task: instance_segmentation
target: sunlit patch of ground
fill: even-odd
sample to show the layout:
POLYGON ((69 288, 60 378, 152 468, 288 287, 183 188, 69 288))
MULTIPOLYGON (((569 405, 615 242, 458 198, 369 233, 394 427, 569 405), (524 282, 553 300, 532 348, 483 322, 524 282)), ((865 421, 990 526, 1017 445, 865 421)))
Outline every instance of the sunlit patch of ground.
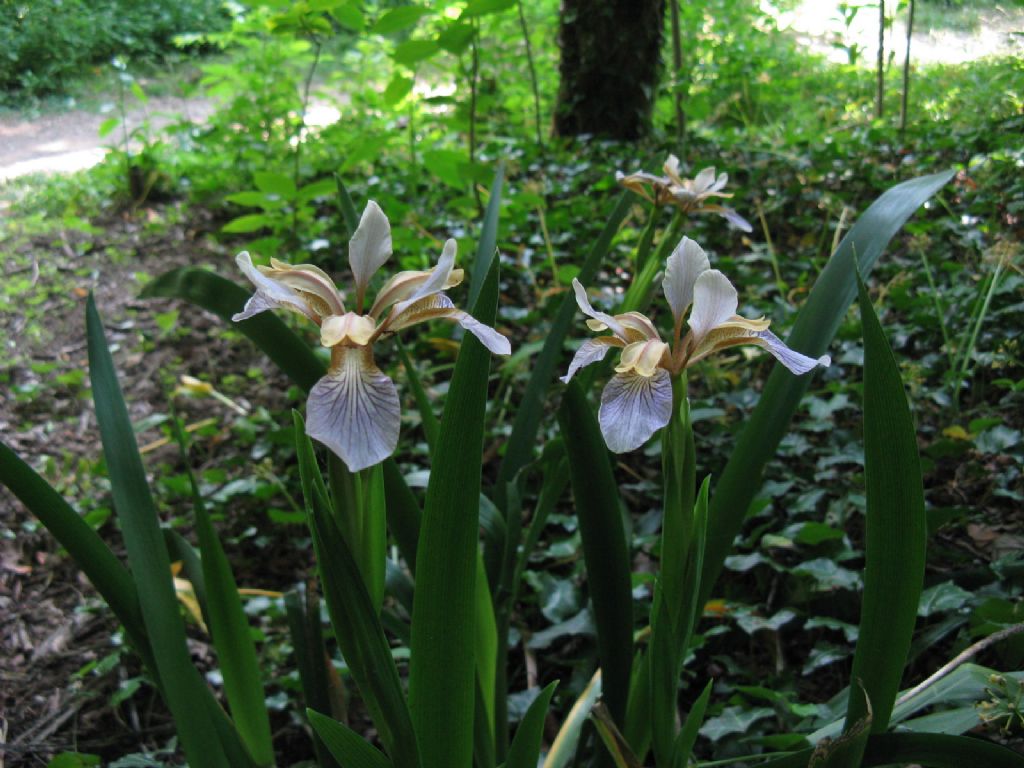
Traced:
MULTIPOLYGON (((941 11, 923 2, 917 2, 911 49, 912 61, 919 64, 959 64, 991 56, 1024 55, 1024 9, 997 5, 981 8, 963 9, 940 7, 941 11)), ((841 3, 834 0, 801 0, 793 11, 780 12, 768 3, 762 3, 764 10, 774 15, 780 28, 792 30, 803 44, 837 63, 849 63, 851 50, 858 52, 861 61, 874 61, 878 46, 878 12, 876 3, 867 4, 859 9, 847 25, 840 10, 841 3)), ((893 54, 897 62, 903 62, 906 50, 906 11, 902 10, 885 33, 886 56, 893 54)))

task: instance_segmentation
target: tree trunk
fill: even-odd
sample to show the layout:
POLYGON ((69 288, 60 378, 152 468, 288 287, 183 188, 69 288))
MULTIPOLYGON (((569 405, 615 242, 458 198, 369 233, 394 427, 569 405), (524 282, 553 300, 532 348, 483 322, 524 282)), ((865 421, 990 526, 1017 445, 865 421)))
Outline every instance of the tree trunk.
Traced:
POLYGON ((652 110, 657 91, 665 0, 563 0, 560 18, 560 42, 561 46, 560 85, 554 118, 554 133, 561 136, 588 134, 623 140, 637 139, 650 131, 652 110))

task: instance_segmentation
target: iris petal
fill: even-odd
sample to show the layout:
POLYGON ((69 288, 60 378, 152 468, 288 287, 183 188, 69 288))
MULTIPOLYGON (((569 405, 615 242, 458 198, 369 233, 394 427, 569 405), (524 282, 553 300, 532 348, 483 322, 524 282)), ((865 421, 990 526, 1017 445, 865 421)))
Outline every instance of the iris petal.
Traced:
POLYGON ((322 443, 343 460, 352 473, 374 465, 390 456, 397 446, 400 422, 400 403, 394 383, 374 364, 370 348, 337 348, 335 363, 326 376, 320 379, 310 392, 307 404, 307 434, 322 443))
POLYGON ((671 418, 672 404, 672 392, 671 377, 667 371, 659 368, 649 377, 628 373, 615 375, 606 386, 602 394, 599 416, 600 427, 608 448, 616 453, 623 453, 640 447, 659 429, 665 426, 671 418))
POLYGON ((359 296, 363 295, 373 275, 388 259, 392 252, 392 239, 389 221, 377 203, 371 200, 366 205, 357 228, 349 242, 349 260, 359 296))
POLYGON ((586 366, 603 360, 610 348, 622 346, 622 341, 614 337, 605 336, 586 340, 577 350, 570 364, 567 374, 559 379, 564 383, 568 383, 578 370, 586 366))
POLYGON ((434 294, 418 301, 393 318, 386 329, 394 332, 418 323, 439 319, 454 321, 471 333, 491 352, 500 355, 508 355, 512 352, 509 340, 499 332, 472 317, 469 313, 456 308, 449 298, 443 294, 434 294))
POLYGON ((829 367, 831 363, 830 356, 824 355, 816 359, 802 354, 791 349, 778 337, 768 329, 754 333, 754 342, 765 349, 771 354, 783 365, 794 374, 799 375, 806 373, 816 367, 829 367))
POLYGON ((247 302, 242 311, 233 315, 232 320, 236 322, 248 319, 261 312, 277 308, 283 308, 298 312, 319 323, 319 318, 297 292, 285 285, 263 274, 253 265, 249 253, 243 251, 236 256, 236 263, 245 275, 256 287, 256 292, 247 302))
POLYGON ((693 300, 695 283, 698 277, 710 268, 709 260, 704 250, 694 241, 687 237, 683 237, 668 259, 663 284, 663 290, 673 313, 675 320, 678 324, 693 300))
POLYGON ((453 270, 457 248, 455 239, 448 239, 445 243, 440 259, 434 269, 430 271, 429 277, 416 288, 409 297, 397 303, 391 313, 391 318, 395 318, 419 300, 442 291, 448 282, 453 270))
POLYGON ((689 319, 689 326, 699 346, 704 336, 717 327, 728 321, 735 315, 738 305, 738 296, 736 290, 725 275, 717 270, 707 270, 696 279, 694 287, 693 306, 689 319))
POLYGON ((593 323, 588 322, 588 326, 593 330, 599 331, 606 327, 622 340, 627 340, 626 330, 615 318, 605 313, 594 310, 589 301, 585 287, 574 277, 572 283, 578 306, 583 313, 597 322, 593 323))

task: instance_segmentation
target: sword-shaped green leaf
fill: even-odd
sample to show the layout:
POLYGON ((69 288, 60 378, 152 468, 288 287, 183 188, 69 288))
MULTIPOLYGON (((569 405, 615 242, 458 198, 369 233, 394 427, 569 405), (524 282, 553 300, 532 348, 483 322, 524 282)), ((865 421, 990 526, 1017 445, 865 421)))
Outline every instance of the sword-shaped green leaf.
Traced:
MULTIPOLYGON (((476 338, 468 335, 463 340, 448 393, 425 502, 416 559, 416 587, 413 610, 409 683, 409 704, 415 726, 424 768, 446 768, 471 765, 473 757, 473 730, 476 680, 474 649, 478 530, 484 421, 490 354, 476 338)), ((496 313, 498 289, 497 261, 492 261, 490 272, 471 314, 483 323, 492 323, 496 313)))
POLYGON ((396 666, 376 609, 349 546, 334 521, 310 440, 300 415, 293 411, 299 470, 324 595, 339 646, 377 729, 384 747, 395 764, 417 768, 420 764, 415 735, 396 666))
POLYGON ((392 764, 385 755, 371 745, 360 735, 343 724, 310 708, 306 708, 307 716, 315 731, 339 764, 345 768, 392 768, 392 764))
POLYGON ((86 313, 90 377, 114 504, 124 537, 130 568, 138 589, 142 616, 165 697, 190 764, 197 768, 229 766, 214 724, 205 709, 205 685, 192 663, 186 644, 184 628, 172 582, 169 559, 139 453, 134 432, 122 395, 99 315, 90 295, 86 313))
MULTIPOLYGON (((825 353, 856 294, 856 270, 866 277, 891 239, 910 216, 952 177, 953 171, 946 171, 901 183, 882 194, 864 213, 843 240, 818 278, 787 339, 787 345, 813 358, 825 353)), ((765 386, 758 404, 749 418, 712 495, 709 516, 708 542, 702 581, 702 602, 707 599, 740 530, 754 496, 758 491, 764 467, 773 456, 810 381, 809 376, 796 377, 777 364, 765 386)))
MULTIPOLYGON (((271 766, 274 762, 274 753, 259 663, 249 626, 231 567, 208 514, 195 475, 185 461, 191 489, 201 556, 205 611, 224 681, 224 691, 238 732, 254 761, 258 766, 271 766)), ((187 460, 187 447, 181 425, 175 417, 171 423, 183 458, 187 460)))
POLYGON ((886 731, 913 635, 924 575, 927 535, 924 497, 916 433, 899 368, 864 287, 858 276, 859 299, 864 339, 864 439, 867 498, 864 588, 857 645, 851 675, 851 692, 846 722, 848 727, 865 716, 864 696, 855 695, 858 685, 862 685, 872 707, 872 733, 886 731))
POLYGON ((602 673, 603 697, 613 720, 621 728, 625 720, 633 657, 633 624, 630 559, 619 494, 608 453, 596 419, 581 386, 573 380, 566 389, 558 417, 569 460, 574 503, 582 540, 589 592, 597 633, 598 654, 602 673))

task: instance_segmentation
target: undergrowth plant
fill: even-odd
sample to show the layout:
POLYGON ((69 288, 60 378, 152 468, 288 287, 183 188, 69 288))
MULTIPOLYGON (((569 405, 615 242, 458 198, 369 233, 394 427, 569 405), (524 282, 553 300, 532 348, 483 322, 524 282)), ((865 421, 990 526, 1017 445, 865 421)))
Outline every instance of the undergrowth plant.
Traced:
MULTIPOLYGON (((770 766, 880 765, 904 760, 930 765, 1020 766, 1024 760, 998 745, 959 734, 891 730, 930 702, 930 686, 898 696, 921 596, 927 532, 915 429, 898 367, 863 283, 903 221, 951 178, 946 172, 905 182, 884 193, 861 217, 823 268, 785 342, 768 329, 768 321, 738 315, 737 291, 696 242, 679 234, 691 213, 715 212, 742 226, 738 213, 706 202, 714 172, 686 181, 670 161, 667 176, 632 175, 558 310, 519 403, 497 472, 484 473, 491 358, 513 350, 494 328, 500 278, 495 243, 503 181, 500 170, 491 190, 475 256, 467 272, 455 266, 456 243, 449 240, 435 269, 401 272, 369 292, 393 247, 390 223, 377 203, 369 202, 360 218, 344 185, 337 185, 355 290, 343 293, 320 267, 276 261, 258 268, 247 253, 237 261, 256 293, 201 268, 178 269, 153 280, 144 294, 182 298, 236 323, 309 397, 304 414, 292 415, 302 498, 317 565, 318 585, 284 597, 318 765, 416 768, 565 766, 589 760, 619 768, 687 765, 716 684, 686 668, 705 606, 757 489, 756 481, 787 431, 814 368, 829 365, 827 352, 849 306, 857 300, 863 327, 866 532, 864 590, 849 688, 832 726, 788 733, 787 750, 750 754, 770 766), (508 656, 512 611, 541 531, 568 487, 581 540, 598 650, 591 680, 571 707, 550 712, 558 684, 552 681, 533 699, 510 734, 508 656), (699 477, 686 378, 698 376, 705 356, 740 344, 761 346, 779 360, 720 477, 699 477), (431 472, 422 506, 394 459, 401 426, 397 388, 374 360, 375 346, 417 322, 452 320, 466 331, 439 416, 407 355, 403 367, 427 440, 431 472), (623 496, 608 451, 634 451, 652 440, 660 445, 663 502, 653 550, 655 569, 636 592, 623 496), (634 283, 609 313, 593 306, 584 285, 592 284, 642 180, 654 218, 662 204, 678 209, 666 229, 640 235, 634 283), (345 722, 321 629, 319 591, 350 678, 375 727, 375 745, 345 722), (271 308, 295 312, 315 324, 330 355, 329 367, 272 312, 271 308), (562 355, 578 306, 599 336, 583 341, 566 369, 562 355), (536 458, 532 447, 551 401, 558 401, 559 436, 536 458), (444 291, 467 284, 469 312, 457 309, 444 291), (526 478, 540 478, 539 493, 527 516, 526 478), (543 755, 545 722, 554 717, 559 732, 543 755), (668 311, 653 296, 660 273, 668 311), (614 347, 621 351, 613 373, 604 357, 614 347), (598 397, 594 382, 611 377, 598 397), (693 702, 684 716, 680 695, 693 702), (402 648, 409 667, 395 663, 402 648)), ((117 616, 172 714, 189 766, 270 766, 276 763, 260 664, 231 564, 193 477, 195 545, 161 528, 96 305, 86 308, 90 375, 114 502, 128 558, 128 569, 71 506, 9 448, 0 445, 0 478, 66 547, 117 616), (181 560, 210 633, 224 682, 225 710, 190 661, 171 561, 181 560)), ((175 425, 174 434, 187 458, 185 433, 175 425)))

